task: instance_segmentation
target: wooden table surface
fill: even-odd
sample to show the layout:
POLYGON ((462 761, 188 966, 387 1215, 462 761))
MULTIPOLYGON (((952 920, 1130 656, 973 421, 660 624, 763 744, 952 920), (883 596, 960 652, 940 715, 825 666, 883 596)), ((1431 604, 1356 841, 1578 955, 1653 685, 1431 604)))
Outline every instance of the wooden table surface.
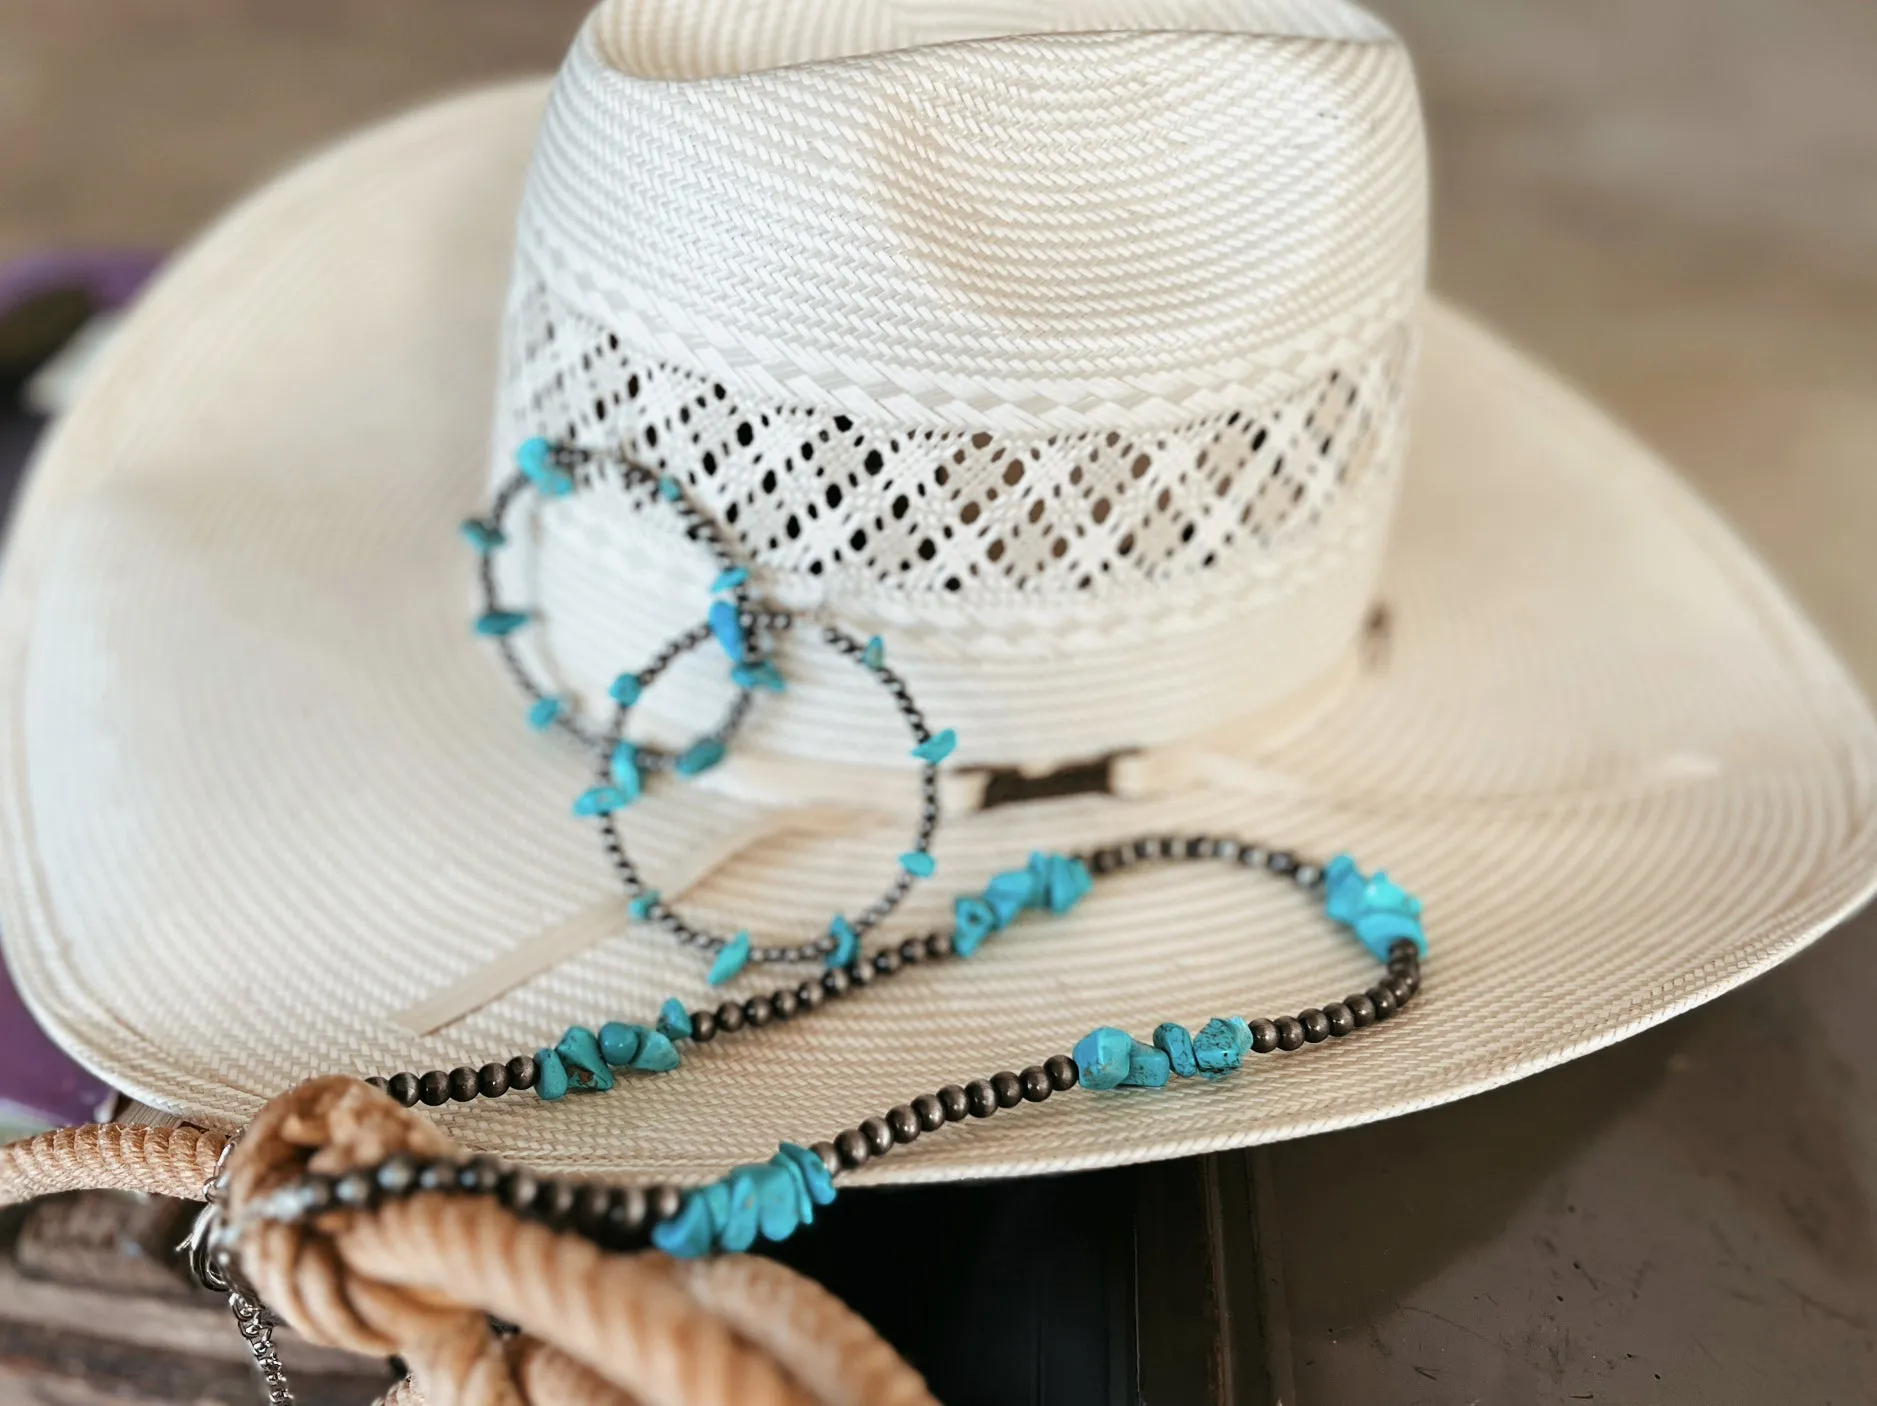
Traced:
MULTIPOLYGON (((1877 1004, 1877 922, 1869 915, 1768 979, 1618 1048, 1453 1108, 1260 1152, 1244 1161, 1262 1203, 1279 1341, 1242 1397, 1305 1402, 1847 1402, 1877 1399, 1877 1239, 1870 1205, 1877 1186, 1877 1035, 1865 1014, 1877 1004)), ((1435 283, 1583 386, 1674 461, 1768 556, 1873 692, 1877 686, 1877 9, 1865 0, 1496 0, 1383 0, 1418 56, 1436 178, 1435 283)), ((0 0, 0 257, 73 244, 170 248, 233 196, 310 145, 431 93, 484 77, 551 66, 585 0, 323 0, 316 6, 273 0, 0 0)))

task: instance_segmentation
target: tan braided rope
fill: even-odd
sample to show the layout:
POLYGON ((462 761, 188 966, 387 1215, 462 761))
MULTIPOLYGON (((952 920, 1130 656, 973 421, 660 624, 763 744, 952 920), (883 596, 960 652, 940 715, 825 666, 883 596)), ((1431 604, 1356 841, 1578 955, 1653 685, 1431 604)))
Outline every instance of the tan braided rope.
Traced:
MULTIPOLYGON (((326 1077, 302 1085, 266 1105, 227 1159, 224 1211, 235 1227, 240 1269, 270 1310, 312 1342, 405 1360, 412 1378, 385 1398, 395 1406, 936 1406, 922 1380, 866 1323, 820 1286, 767 1259, 741 1255, 683 1263, 655 1253, 617 1255, 518 1218, 492 1200, 421 1193, 371 1211, 335 1211, 296 1225, 245 1217, 245 1208, 307 1172, 340 1173, 403 1152, 426 1157, 453 1156, 457 1149, 433 1124, 355 1079, 326 1077), (518 1326, 516 1335, 497 1335, 490 1316, 518 1326)), ((0 1205, 59 1190, 120 1188, 199 1198, 227 1138, 185 1129, 155 1130, 106 1127, 63 1130, 0 1149, 0 1205)))

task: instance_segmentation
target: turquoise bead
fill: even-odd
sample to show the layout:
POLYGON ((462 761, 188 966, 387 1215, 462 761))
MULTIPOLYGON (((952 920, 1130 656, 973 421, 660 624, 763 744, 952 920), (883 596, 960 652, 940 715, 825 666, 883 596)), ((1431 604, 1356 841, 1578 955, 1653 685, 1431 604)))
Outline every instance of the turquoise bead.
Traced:
POLYGON ((1166 1052, 1154 1046, 1135 1041, 1132 1046, 1128 1072, 1121 1082, 1122 1086, 1156 1088, 1166 1086, 1170 1077, 1170 1059, 1166 1052))
POLYGON ((756 1185, 756 1199, 759 1230, 763 1238, 775 1242, 786 1240, 802 1223, 802 1186, 790 1170, 772 1163, 754 1164, 750 1169, 756 1185))
POLYGON ((717 577, 710 588, 710 593, 714 595, 733 591, 748 581, 749 575, 747 569, 741 566, 735 566, 724 571, 717 577))
POLYGON ((1169 1022, 1156 1027, 1153 1037, 1153 1044, 1167 1055, 1172 1073, 1184 1078, 1194 1077, 1198 1072, 1192 1036, 1182 1025, 1169 1022))
POLYGON ((1117 1087, 1126 1079, 1131 1067, 1134 1042, 1127 1032, 1113 1027, 1102 1027, 1091 1032, 1074 1047, 1072 1056, 1077 1066, 1081 1085, 1093 1090, 1105 1090, 1117 1087))
POLYGON ((929 878, 936 872, 936 862, 929 852, 916 850, 902 854, 899 859, 900 866, 908 873, 918 878, 929 878))
POLYGON ((709 971, 707 979, 712 986, 719 986, 729 981, 742 971, 749 958, 752 943, 747 931, 739 933, 719 951, 709 971))
POLYGON ((733 601, 719 600, 711 605, 707 618, 709 628, 732 663, 742 663, 747 652, 747 642, 737 605, 733 601))
POLYGON ((669 997, 662 1003, 657 1020, 657 1031, 671 1040, 688 1039, 693 1035, 693 1023, 684 1003, 675 997, 669 997))
POLYGON ((861 659, 864 667, 877 672, 885 666, 885 651, 883 641, 878 635, 871 637, 862 652, 861 659))
POLYGON ((498 526, 480 519, 471 518, 462 522, 459 527, 460 534, 479 554, 488 555, 505 546, 507 542, 506 536, 498 526))
POLYGON ((593 1031, 577 1026, 568 1029, 555 1048, 565 1069, 571 1086, 579 1090, 604 1091, 612 1088, 615 1082, 593 1031))
POLYGON ((615 788, 623 798, 622 804, 629 804, 642 794, 643 780, 639 762, 638 748, 632 743, 622 740, 615 745, 609 761, 609 771, 615 788))
POLYGON ((565 1097, 570 1087, 570 1079, 565 1066, 555 1050, 543 1048, 537 1051, 535 1056, 537 1069, 536 1081, 533 1087, 537 1096, 546 1101, 557 1101, 565 1097))
POLYGON ((954 900, 953 950, 956 955, 966 958, 972 957, 997 926, 994 912, 985 900, 968 896, 962 896, 954 900))
POLYGON ((651 1239, 656 1248, 677 1258, 695 1258, 703 1256, 712 1248, 714 1229, 706 1200, 700 1192, 694 1191, 685 1194, 679 1214, 671 1219, 657 1224, 652 1228, 651 1239))
POLYGON ((554 462, 551 445, 545 439, 537 437, 523 442, 516 452, 516 462, 519 469, 544 497, 563 497, 572 491, 574 484, 572 478, 554 462))
POLYGON ((1252 1052, 1254 1044, 1254 1038, 1247 1021, 1241 1016, 1234 1016, 1227 1019, 1227 1024, 1231 1032, 1235 1047, 1242 1061, 1243 1056, 1252 1052))
POLYGON ((579 796, 572 805, 572 813, 578 817, 593 817, 611 814, 629 804, 629 800, 619 788, 609 786, 590 788, 579 796))
POLYGON ((634 920, 641 921, 647 920, 659 902, 661 896, 658 890, 648 889, 631 900, 628 907, 629 916, 634 920))
POLYGON ((727 1193, 727 1206, 718 1227, 717 1243, 720 1248, 731 1253, 746 1251, 755 1243, 760 1227, 758 1168, 749 1166, 739 1166, 733 1170, 721 1185, 727 1193))
POLYGON ((598 1032, 599 1049, 607 1064, 616 1068, 629 1067, 638 1053, 643 1035, 647 1033, 643 1027, 619 1022, 608 1022, 603 1024, 598 1032))
POLYGON ((1009 925, 1021 911, 1038 904, 1042 892, 1035 874, 1027 869, 997 874, 990 882, 985 891, 984 900, 995 916, 999 929, 1009 925))
POLYGON ((664 1073, 678 1068, 682 1060, 670 1037, 657 1030, 645 1031, 638 1049, 632 1061, 631 1067, 636 1070, 649 1073, 664 1073))
POLYGON ((531 615, 525 612, 501 610, 491 610, 479 616, 474 623, 474 632, 481 636, 500 638, 511 634, 530 623, 531 615))
POLYGON ((1059 915, 1069 912, 1092 888, 1092 877, 1084 864, 1078 860, 1059 855, 1045 856, 1045 902, 1051 913, 1059 915))
POLYGON ((737 664, 731 671, 732 682, 738 687, 747 691, 762 690, 779 694, 786 691, 786 683, 773 661, 761 660, 754 664, 737 664))
POLYGON ((622 707, 630 708, 638 702, 643 692, 643 686, 638 676, 633 673, 621 673, 612 683, 609 689, 609 695, 622 707))
POLYGON ((859 952, 859 937, 844 915, 837 915, 830 923, 829 933, 835 938, 835 947, 827 954, 826 963, 831 967, 844 967, 856 960, 859 952))
POLYGON ((542 731, 552 726, 560 717, 565 707, 564 699, 553 696, 547 696, 536 700, 529 709, 527 719, 529 726, 537 731, 542 731))
POLYGON ((836 1187, 821 1158, 810 1149, 793 1143, 781 1143, 775 1161, 785 1161, 795 1167, 801 1176, 814 1203, 820 1206, 831 1204, 836 1199, 836 1187))
POLYGON ((1349 855, 1339 854, 1325 868, 1325 912, 1331 919, 1349 927, 1375 957, 1386 961, 1392 943, 1404 939, 1413 941, 1422 957, 1428 952, 1421 921, 1422 902, 1389 879, 1384 871, 1365 877, 1349 855))
POLYGON ((957 743, 957 736, 955 730, 947 728, 923 741, 912 750, 911 754, 914 758, 931 765, 938 765, 947 759, 955 750, 957 743))
POLYGON ((661 498, 667 501, 676 501, 682 497, 683 491, 682 486, 675 477, 667 475, 660 478, 658 484, 658 490, 661 498))
POLYGON ((1216 1018, 1209 1021, 1193 1039, 1195 1061, 1202 1075, 1217 1076, 1240 1066, 1245 1051, 1240 1047, 1238 1035, 1228 1021, 1216 1018))
POLYGON ((682 776, 694 776, 709 770, 721 762, 726 754, 724 744, 716 738, 706 738, 697 742, 678 756, 674 763, 674 769, 682 776))

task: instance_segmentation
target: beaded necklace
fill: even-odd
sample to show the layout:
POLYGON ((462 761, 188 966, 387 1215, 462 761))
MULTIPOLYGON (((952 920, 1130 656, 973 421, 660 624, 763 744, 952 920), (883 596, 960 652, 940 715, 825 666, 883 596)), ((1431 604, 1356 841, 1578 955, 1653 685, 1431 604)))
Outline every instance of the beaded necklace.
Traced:
POLYGON ((519 448, 516 474, 500 487, 488 516, 463 523, 462 533, 481 555, 482 604, 474 629, 493 641, 526 696, 531 726, 561 729, 597 754, 597 775, 571 808, 599 825, 606 853, 629 894, 629 913, 712 955, 709 981, 720 986, 750 963, 824 960, 827 970, 792 986, 694 1011, 669 998, 649 1025, 609 1020, 598 1029, 571 1026, 553 1046, 481 1065, 369 1078, 400 1104, 436 1106, 530 1090, 547 1102, 612 1089, 619 1078, 667 1073, 682 1066, 681 1049, 800 1018, 916 966, 969 957, 1028 912, 1063 914, 1080 904, 1099 879, 1155 862, 1209 861, 1278 876, 1322 900, 1327 917, 1351 930, 1387 970, 1369 989, 1292 1016, 1211 1018, 1196 1032, 1169 1020, 1143 1041, 1114 1026, 1093 1029, 1068 1052, 919 1096, 810 1146, 784 1142, 770 1161, 741 1166, 697 1189, 546 1177, 488 1158, 424 1161, 401 1155, 338 1176, 304 1175, 250 1210, 261 1219, 293 1221, 333 1208, 366 1208, 419 1191, 494 1196, 520 1216, 588 1237, 607 1249, 657 1248, 680 1257, 747 1249, 759 1239, 784 1240, 835 1198, 837 1178, 951 1123, 984 1118, 1079 1087, 1096 1091, 1161 1088, 1176 1078, 1223 1079, 1252 1054, 1296 1051, 1390 1020, 1418 993, 1425 947, 1420 902, 1380 873, 1364 874, 1347 854, 1320 865, 1280 848, 1213 836, 1153 836, 1073 854, 1040 853, 953 902, 953 926, 864 952, 861 939, 937 868, 930 849, 938 826, 937 769, 957 744, 952 730, 932 731, 876 638, 863 642, 829 624, 820 639, 880 679, 908 726, 923 801, 917 831, 886 891, 854 919, 836 914, 826 934, 806 941, 756 945, 747 931, 725 936, 690 925, 646 885, 626 853, 614 820, 658 773, 697 776, 719 764, 759 693, 783 693, 787 685, 766 648, 795 618, 759 602, 716 526, 687 500, 680 484, 628 460, 534 438, 519 448), (491 558, 506 544, 505 518, 528 486, 553 499, 590 487, 605 475, 666 505, 719 568, 706 618, 610 687, 614 711, 604 729, 593 729, 569 697, 539 683, 512 644, 535 616, 500 601, 491 558), (629 741, 625 732, 631 709, 673 661, 715 638, 729 657, 736 698, 713 728, 673 754, 629 741))

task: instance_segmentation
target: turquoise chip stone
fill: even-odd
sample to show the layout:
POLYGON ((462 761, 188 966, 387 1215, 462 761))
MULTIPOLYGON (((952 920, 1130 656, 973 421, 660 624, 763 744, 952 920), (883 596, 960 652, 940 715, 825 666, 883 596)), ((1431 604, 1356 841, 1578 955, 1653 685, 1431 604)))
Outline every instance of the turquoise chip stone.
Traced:
POLYGON ((947 759, 955 750, 957 743, 957 736, 955 730, 948 728, 928 738, 912 749, 911 755, 915 758, 932 765, 938 765, 947 759))
POLYGON ((579 1090, 604 1091, 613 1088, 614 1080, 594 1032, 583 1027, 568 1028, 555 1048, 565 1068, 571 1086, 579 1090))
POLYGON ((684 1003, 675 997, 669 997, 662 1003, 657 1020, 656 1030, 671 1040, 688 1039, 693 1036, 693 1023, 684 1003))
POLYGON ((1235 1047, 1241 1058, 1253 1050, 1254 1038, 1247 1021, 1241 1016, 1234 1016, 1227 1019, 1227 1024, 1230 1029, 1235 1047))
POLYGON ((1006 926, 1022 911, 1038 903, 1042 892, 1035 874, 1026 869, 997 874, 989 883, 984 894, 984 900, 995 916, 999 928, 1006 926))
POLYGON ((871 637, 862 652, 861 661, 866 668, 877 671, 884 667, 885 659, 885 651, 882 639, 878 635, 871 637))
POLYGON ((664 1073, 680 1067, 681 1058, 670 1037, 658 1030, 645 1031, 637 1052, 632 1061, 631 1067, 636 1070, 649 1073, 664 1073))
POLYGON ((1192 1036, 1183 1026, 1170 1022, 1159 1025, 1154 1031, 1153 1040, 1154 1046, 1166 1053, 1172 1073, 1184 1078, 1195 1076, 1198 1072, 1192 1036))
POLYGON ((756 1201, 759 1229, 763 1238, 773 1242, 785 1241, 802 1223, 801 1207, 802 1187, 789 1169, 768 1162, 749 1167, 756 1186, 756 1201))
POLYGON ((694 744, 678 756, 674 763, 674 768, 680 775, 693 776, 703 773, 720 763, 726 754, 724 744, 716 738, 706 738, 694 744))
POLYGON ((552 446, 545 438, 537 436, 523 441, 515 450, 515 463, 520 471, 531 478, 545 471, 552 463, 552 446))
POLYGON ((619 788, 609 786, 590 788, 579 796, 572 805, 572 813, 578 817, 592 817, 611 814, 627 805, 630 801, 619 788))
POLYGON ((646 1032, 643 1027, 619 1022, 606 1022, 598 1032, 598 1042, 600 1051, 607 1064, 616 1068, 630 1067, 639 1050, 642 1038, 646 1032))
POLYGON ((474 623, 474 632, 481 636, 501 638, 507 636, 527 625, 532 617, 526 612, 499 610, 491 610, 479 616, 474 623))
POLYGON ((1193 1039, 1195 1061, 1202 1075, 1216 1076, 1240 1066, 1245 1051, 1240 1047, 1238 1034, 1228 1021, 1216 1018, 1209 1021, 1193 1039))
POLYGON ((929 878, 936 872, 936 862, 929 852, 918 850, 903 853, 899 859, 900 866, 907 872, 918 878, 929 878))
POLYGON ((609 694, 620 706, 629 708, 635 705, 642 695, 643 687, 638 676, 630 672, 620 674, 609 687, 609 694))
POLYGON ((836 1187, 821 1158, 810 1149, 793 1143, 781 1143, 775 1160, 787 1160, 799 1170, 810 1195, 816 1205, 826 1206, 836 1199, 836 1187))
POLYGON ((683 491, 682 486, 675 477, 667 475, 660 478, 658 484, 658 490, 661 497, 667 501, 676 501, 682 497, 683 491))
POLYGON ((1421 923, 1422 903, 1381 872, 1366 877, 1348 854, 1339 854, 1324 868, 1325 912, 1331 919, 1348 926, 1376 958, 1386 960, 1392 943, 1404 939, 1413 941, 1421 955, 1426 956, 1427 945, 1421 923))
POLYGON ((1051 913, 1060 915, 1071 910, 1092 888, 1092 876, 1081 861, 1058 855, 1047 856, 1045 901, 1051 913))
POLYGON ((685 1194, 679 1215, 653 1226, 650 1239, 656 1248, 677 1258, 696 1258, 708 1253, 712 1246, 714 1231, 708 1205, 703 1195, 694 1191, 685 1194))
POLYGON ((723 1250, 734 1253, 746 1251, 755 1243, 760 1227, 758 1168, 740 1165, 732 1171, 722 1184, 728 1193, 727 1208, 717 1228, 717 1244, 723 1250))
POLYGON ((1127 1032, 1113 1027, 1101 1027, 1089 1033, 1074 1048, 1072 1056, 1077 1066, 1081 1084, 1093 1090, 1106 1090, 1119 1086, 1129 1074, 1135 1042, 1127 1032))
POLYGON ((731 669, 731 679, 738 687, 748 691, 759 689, 779 694, 786 691, 786 683, 774 663, 769 660, 761 660, 754 664, 738 664, 731 669))
POLYGON ((732 591, 749 580, 748 570, 740 565, 723 571, 716 579, 710 588, 710 593, 714 595, 732 591))
POLYGON ((649 888, 631 900, 628 907, 629 916, 633 919, 639 921, 647 920, 660 900, 660 892, 649 888))
POLYGON ((554 696, 548 696, 536 700, 528 710, 527 719, 529 726, 535 730, 542 731, 552 726, 561 715, 565 707, 564 699, 554 696))
POLYGON ((570 1087, 570 1079, 565 1066, 555 1050, 543 1048, 536 1052, 537 1075, 533 1090, 542 1100, 557 1101, 565 1097, 570 1087))
POLYGON ((639 761, 638 749, 634 744, 622 740, 615 745, 609 761, 609 771, 615 788, 622 797, 622 804, 629 804, 642 794, 643 782, 639 761))
POLYGON ((769 1160, 771 1165, 780 1170, 786 1177, 793 1191, 795 1216, 798 1224, 805 1225, 814 1223, 814 1204, 801 1169, 780 1155, 769 1160))
POLYGON ((985 900, 969 896, 962 896, 954 900, 954 917, 953 950, 956 955, 967 958, 972 957, 997 926, 994 912, 985 900))
POLYGON ((1135 1041, 1132 1046, 1128 1072, 1121 1082, 1122 1086, 1154 1088, 1163 1087, 1169 1082, 1171 1065, 1168 1054, 1155 1046, 1135 1041))
POLYGON ((835 939, 835 947, 827 954, 826 963, 831 967, 843 967, 849 965, 857 958, 859 950, 858 935, 844 915, 837 915, 830 923, 829 932, 835 939))
POLYGON ((742 971, 749 959, 751 944, 749 933, 745 931, 739 933, 719 951, 708 973, 709 985, 718 986, 729 981, 742 971))
POLYGON ((479 553, 487 555, 505 546, 507 541, 506 536, 498 526, 480 519, 471 518, 462 522, 459 527, 460 534, 479 553))
POLYGON ((719 600, 711 605, 707 618, 708 626, 722 648, 733 663, 742 663, 747 652, 747 642, 737 605, 733 601, 719 600))

